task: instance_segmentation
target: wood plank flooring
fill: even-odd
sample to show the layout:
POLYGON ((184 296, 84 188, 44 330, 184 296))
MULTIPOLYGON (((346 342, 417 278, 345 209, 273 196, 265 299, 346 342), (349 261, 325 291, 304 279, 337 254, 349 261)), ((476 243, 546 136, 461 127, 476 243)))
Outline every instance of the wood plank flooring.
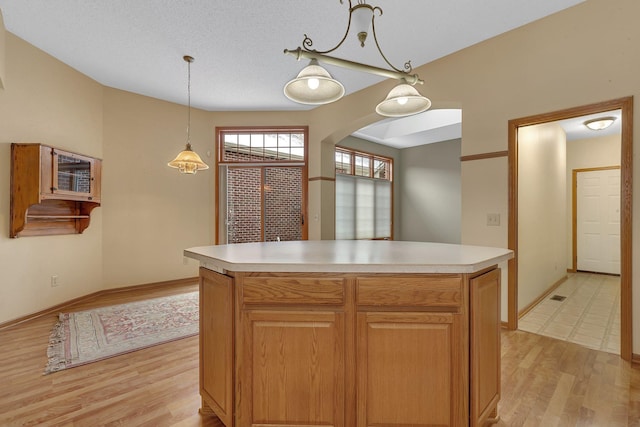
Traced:
POLYGON ((498 426, 542 426, 546 427, 583 426, 613 427, 618 426, 640 426, 640 368, 622 360, 618 355, 591 349, 572 343, 521 331, 503 331, 502 336, 502 389, 499 413, 502 419, 498 426))
MULTIPOLYGON (((3 351, 0 367, 0 426, 183 426, 223 426, 214 417, 201 416, 198 411, 200 406, 198 383, 198 337, 191 337, 48 375, 43 375, 46 359, 46 348, 50 331, 57 318, 53 315, 29 321, 0 332, 0 347, 3 351)), ((195 291, 199 288, 195 285, 174 286, 142 291, 130 291, 100 296, 94 300, 78 304, 65 311, 80 310, 100 306, 117 304, 183 292, 195 291)))
MULTIPOLYGON (((0 426, 205 426, 222 427, 215 418, 199 415, 200 400, 198 390, 198 337, 191 337, 48 375, 43 375, 49 333, 56 320, 56 316, 45 316, 0 331, 0 347, 3 351, 0 372, 0 426)), ((640 426, 640 368, 632 366, 615 355, 585 348, 578 345, 520 331, 504 331, 502 337, 502 399, 499 406, 501 421, 496 425, 513 427, 518 426, 640 426)), ((130 291, 102 296, 73 306, 73 310, 121 303, 196 290, 195 285, 140 291, 130 291)))

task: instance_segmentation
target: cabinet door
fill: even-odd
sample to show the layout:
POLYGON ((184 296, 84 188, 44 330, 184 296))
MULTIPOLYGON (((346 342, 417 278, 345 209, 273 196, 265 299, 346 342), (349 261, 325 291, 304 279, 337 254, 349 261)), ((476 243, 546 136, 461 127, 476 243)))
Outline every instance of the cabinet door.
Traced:
POLYGON ((46 198, 53 193, 54 188, 53 183, 53 155, 54 149, 47 146, 40 146, 40 193, 43 198, 46 198))
POLYGON ((403 427, 465 425, 467 419, 460 420, 458 391, 462 384, 460 352, 455 349, 459 342, 460 316, 452 313, 392 313, 369 312, 358 314, 357 371, 357 427, 384 426, 403 427))
POLYGON ((233 280, 229 277, 200 267, 200 392, 203 399, 203 409, 211 409, 223 422, 228 427, 232 426, 233 406, 233 280))
POLYGON ((101 164, 100 160, 85 156, 56 149, 52 149, 52 185, 51 189, 53 194, 63 197, 70 198, 76 200, 99 201, 100 197, 99 189, 100 185, 99 178, 101 174, 99 170, 101 164))
POLYGON ((242 365, 237 368, 241 390, 237 398, 240 403, 240 411, 236 426, 286 426, 290 427, 315 426, 344 426, 344 314, 332 312, 245 311, 243 315, 243 340, 241 352, 242 365))
POLYGON ((471 308, 471 332, 470 336, 471 362, 471 426, 484 426, 488 419, 496 416, 497 406, 500 396, 500 359, 501 355, 500 326, 500 269, 496 269, 470 280, 471 308))

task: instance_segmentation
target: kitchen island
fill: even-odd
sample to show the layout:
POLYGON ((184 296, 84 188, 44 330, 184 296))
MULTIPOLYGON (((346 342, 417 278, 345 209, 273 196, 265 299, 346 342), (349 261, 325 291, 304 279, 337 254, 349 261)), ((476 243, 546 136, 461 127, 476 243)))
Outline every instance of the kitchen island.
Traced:
POLYGON ((299 241, 291 242, 252 243, 190 248, 183 255, 200 261, 200 387, 203 413, 217 416, 227 427, 308 426, 364 427, 439 426, 481 426, 496 421, 500 389, 500 271, 497 265, 514 256, 508 249, 415 242, 375 241, 299 241))

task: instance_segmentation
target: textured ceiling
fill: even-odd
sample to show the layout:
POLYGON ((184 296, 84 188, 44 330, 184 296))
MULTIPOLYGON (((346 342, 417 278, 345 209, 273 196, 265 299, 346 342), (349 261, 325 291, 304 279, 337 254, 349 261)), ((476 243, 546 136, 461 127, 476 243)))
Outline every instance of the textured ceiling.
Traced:
MULTIPOLYGON (((186 105, 187 66, 182 57, 189 54, 196 59, 192 66, 192 106, 207 110, 296 110, 310 108, 292 102, 283 95, 282 88, 305 64, 283 54, 283 50, 299 47, 306 33, 314 42, 314 49, 325 50, 331 48, 342 38, 348 19, 348 1, 328 0, 227 1, 211 0, 0 0, 6 29, 104 85, 186 105)), ((583 0, 378 0, 369 4, 381 7, 384 13, 376 18, 376 29, 381 47, 391 62, 398 68, 408 60, 416 67, 471 45, 579 3, 583 0)), ((332 55, 378 66, 385 66, 371 41, 362 49, 353 36, 332 55)), ((330 72, 344 84, 348 95, 382 80, 376 76, 327 66, 330 72)), ((427 82, 419 90, 429 97, 429 76, 420 76, 427 82)))
MULTIPOLYGON (((196 58, 191 67, 191 100, 194 107, 210 111, 305 110, 313 107, 297 104, 285 98, 282 88, 306 63, 284 54, 282 50, 298 48, 306 34, 313 40, 315 49, 326 50, 334 47, 343 36, 347 25, 349 1, 329 0, 226 1, 212 0, 0 0, 0 7, 7 30, 106 86, 182 104, 187 104, 187 65, 182 58, 186 54, 196 58)), ((479 42, 577 4, 585 0, 376 0, 368 3, 382 9, 384 14, 376 17, 376 30, 381 48, 391 63, 400 68, 410 59, 414 68, 479 42)), ((383 121, 356 135, 399 148, 452 139, 460 137, 461 125, 437 112, 430 111, 415 117, 383 121)), ((388 69, 375 48, 372 37, 363 49, 351 33, 344 44, 331 55, 388 69)), ((326 65, 331 74, 343 83, 348 94, 382 81, 381 77, 326 65)), ((429 76, 421 76, 426 84, 417 89, 429 98, 429 76)))

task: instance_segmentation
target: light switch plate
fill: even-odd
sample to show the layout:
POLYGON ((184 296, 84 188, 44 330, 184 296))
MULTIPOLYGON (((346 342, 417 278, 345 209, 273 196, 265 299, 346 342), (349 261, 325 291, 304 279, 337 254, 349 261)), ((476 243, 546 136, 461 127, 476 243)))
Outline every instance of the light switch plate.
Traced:
POLYGON ((500 214, 498 213, 488 213, 487 216, 487 226, 499 226, 500 224, 500 214))

